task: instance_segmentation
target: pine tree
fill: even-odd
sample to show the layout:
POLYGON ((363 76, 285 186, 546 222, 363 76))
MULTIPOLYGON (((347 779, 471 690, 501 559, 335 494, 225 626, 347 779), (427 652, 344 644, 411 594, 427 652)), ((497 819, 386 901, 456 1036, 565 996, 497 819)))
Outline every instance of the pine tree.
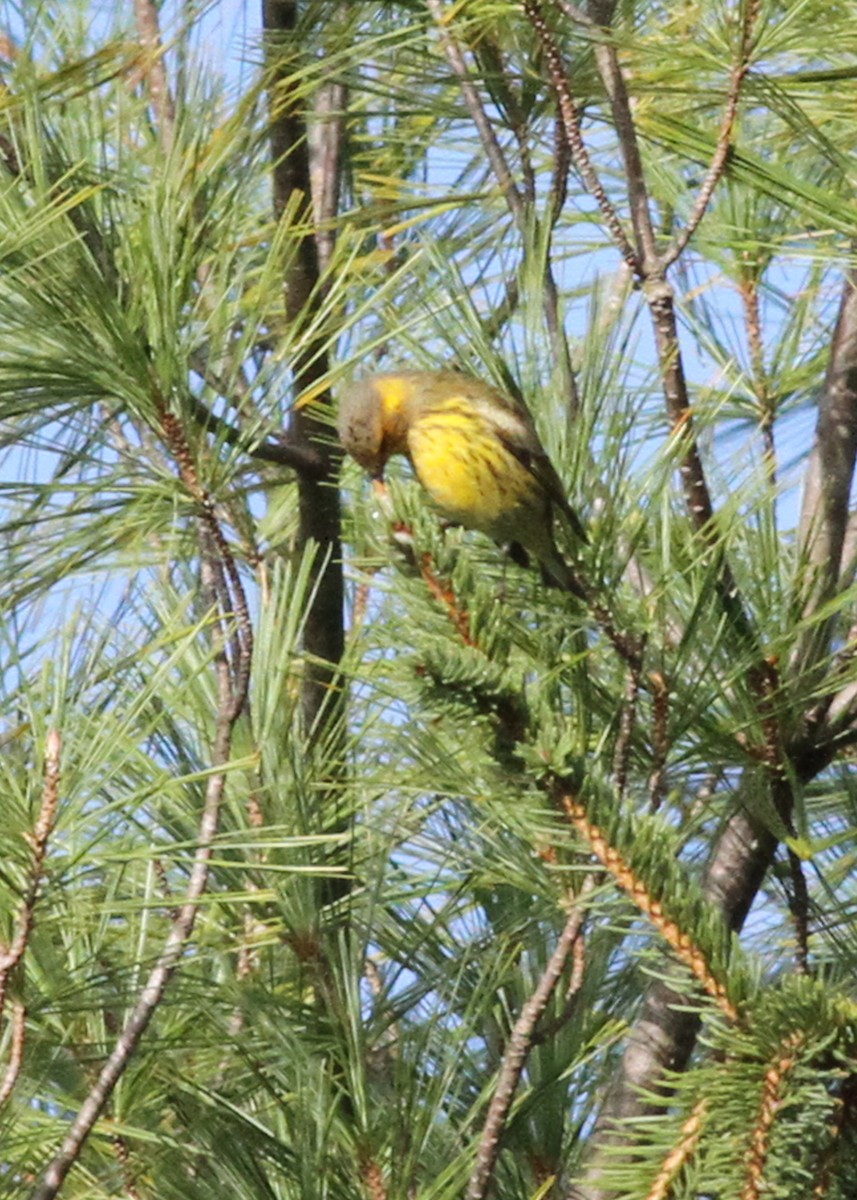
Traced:
POLYGON ((0 1197, 283 1200, 569 1200, 848 1199, 857 1193, 857 929, 852 912, 857 724, 854 474, 857 433, 853 3, 511 0, 385 4, 267 0, 259 7, 0 5, 5 92, 0 125, 0 406, 2 429, 2 865, 0 873, 0 1197), (383 496, 335 446, 335 397, 357 376, 392 366, 461 368, 526 401, 590 541, 562 546, 582 586, 568 596, 479 534, 442 526, 404 462, 392 467, 383 496), (236 14, 241 63, 215 52, 236 14))

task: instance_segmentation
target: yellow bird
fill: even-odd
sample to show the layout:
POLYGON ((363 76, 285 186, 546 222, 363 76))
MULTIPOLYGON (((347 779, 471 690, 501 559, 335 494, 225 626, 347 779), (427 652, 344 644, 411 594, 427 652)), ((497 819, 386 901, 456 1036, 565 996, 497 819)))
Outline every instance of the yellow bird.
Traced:
POLYGON ((568 502, 560 480, 536 432, 532 418, 525 407, 474 377, 448 371, 405 371, 371 376, 356 383, 342 396, 337 429, 344 449, 375 479, 382 479, 387 460, 396 453, 408 457, 420 482, 443 517, 456 524, 484 532, 497 542, 508 544, 513 558, 525 565, 528 551, 540 561, 547 582, 575 591, 575 579, 556 548, 552 519, 557 511, 580 541, 588 540, 582 525, 568 502))

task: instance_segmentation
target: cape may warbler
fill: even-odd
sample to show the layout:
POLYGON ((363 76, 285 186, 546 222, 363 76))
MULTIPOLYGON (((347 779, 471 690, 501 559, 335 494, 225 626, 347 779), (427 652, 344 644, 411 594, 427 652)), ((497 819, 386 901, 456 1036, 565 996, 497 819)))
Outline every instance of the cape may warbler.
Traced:
POLYGON ((408 456, 417 476, 442 516, 454 523, 484 532, 499 543, 508 543, 515 560, 526 563, 528 551, 540 561, 546 578, 565 588, 574 587, 571 575, 556 547, 553 534, 553 512, 558 510, 578 539, 587 541, 585 531, 565 496, 562 484, 538 437, 527 408, 475 378, 452 371, 405 371, 368 377, 354 384, 342 398, 337 426, 343 447, 374 478, 381 480, 386 462, 395 453, 408 456))

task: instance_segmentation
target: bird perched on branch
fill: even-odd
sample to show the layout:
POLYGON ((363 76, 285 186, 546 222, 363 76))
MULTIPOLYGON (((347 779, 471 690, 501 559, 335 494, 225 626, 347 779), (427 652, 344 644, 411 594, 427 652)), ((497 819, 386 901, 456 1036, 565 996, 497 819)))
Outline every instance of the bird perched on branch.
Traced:
POLYGON ((499 543, 508 543, 514 560, 526 564, 528 552, 540 561, 546 581, 576 592, 575 577, 559 553, 554 540, 553 517, 558 512, 579 541, 589 540, 565 495, 563 486, 536 432, 532 418, 524 406, 474 377, 448 371, 405 371, 371 376, 357 382, 342 396, 337 429, 344 449, 375 479, 381 480, 387 460, 398 453, 409 457, 418 479, 443 517, 456 524, 484 532, 499 543))

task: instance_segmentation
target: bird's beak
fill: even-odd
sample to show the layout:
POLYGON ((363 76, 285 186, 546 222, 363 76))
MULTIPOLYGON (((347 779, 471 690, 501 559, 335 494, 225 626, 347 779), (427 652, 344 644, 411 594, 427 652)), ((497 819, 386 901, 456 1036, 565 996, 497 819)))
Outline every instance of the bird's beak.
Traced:
POLYGON ((389 520, 393 514, 392 502, 389 491, 383 479, 382 472, 379 475, 372 478, 372 489, 381 510, 389 520))

